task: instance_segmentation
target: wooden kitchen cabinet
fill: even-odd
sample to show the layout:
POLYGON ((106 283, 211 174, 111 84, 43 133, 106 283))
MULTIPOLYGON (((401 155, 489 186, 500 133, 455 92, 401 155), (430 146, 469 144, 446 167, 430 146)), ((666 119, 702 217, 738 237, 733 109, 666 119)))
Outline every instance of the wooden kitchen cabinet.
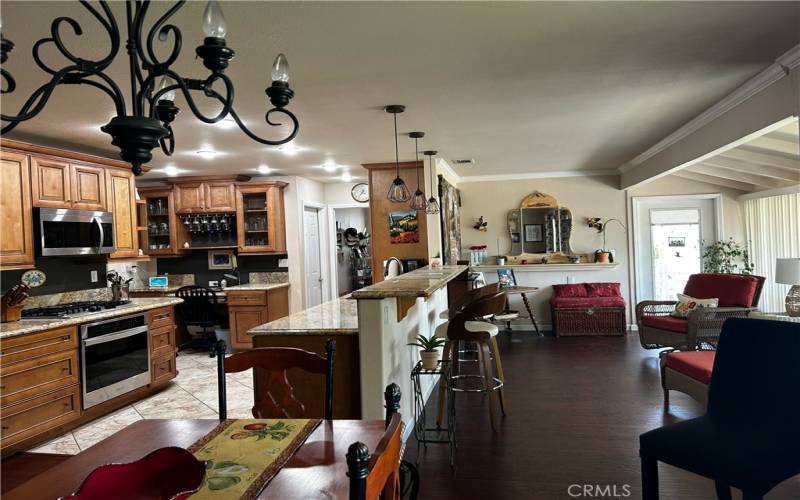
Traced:
POLYGON ((203 212, 205 208, 205 188, 203 182, 192 182, 190 183, 180 183, 174 185, 174 194, 175 212, 179 214, 194 213, 203 212))
POLYGON ((34 266, 33 220, 32 212, 29 157, 23 154, 2 150, 0 154, 0 162, 3 166, 0 170, 0 183, 2 190, 0 197, 0 225, 3 229, 3 235, 0 239, 0 269, 10 269, 29 268, 34 266))
POLYGON ((71 202, 72 208, 85 210, 106 211, 106 205, 105 169, 101 167, 70 164, 70 171, 71 202))
POLYGON ((149 324, 151 367, 151 380, 150 387, 160 386, 177 376, 176 358, 177 347, 175 337, 175 315, 173 306, 157 309, 149 311, 149 324))
POLYGON ((135 183, 134 176, 130 170, 108 168, 106 174, 108 209, 114 216, 114 227, 116 251, 110 254, 110 258, 129 258, 137 256, 139 247, 138 243, 135 190, 135 183))
POLYGON ((232 348, 238 350, 251 349, 253 345, 251 336, 247 335, 247 331, 259 325, 270 322, 288 315, 288 287, 281 287, 268 290, 232 290, 227 292, 227 298, 229 315, 230 339, 232 348))
POLYGON ((232 212, 236 210, 235 191, 235 186, 230 182, 209 182, 204 184, 205 188, 205 199, 204 208, 206 212, 232 212))
POLYGON ((71 180, 70 166, 69 162, 43 157, 31 156, 31 184, 32 204, 36 207, 59 208, 72 208, 71 197, 72 191, 70 186, 71 180))
POLYGON ((140 231, 140 246, 147 255, 180 255, 183 251, 183 245, 188 239, 187 229, 178 218, 175 212, 174 199, 174 193, 172 189, 158 188, 139 188, 140 198, 146 203, 139 205, 139 215, 138 219, 144 228, 140 231))
POLYGON ((286 244, 284 214, 283 189, 287 184, 280 182, 252 184, 238 184, 236 190, 237 233, 238 243, 238 249, 240 253, 286 253, 286 244))

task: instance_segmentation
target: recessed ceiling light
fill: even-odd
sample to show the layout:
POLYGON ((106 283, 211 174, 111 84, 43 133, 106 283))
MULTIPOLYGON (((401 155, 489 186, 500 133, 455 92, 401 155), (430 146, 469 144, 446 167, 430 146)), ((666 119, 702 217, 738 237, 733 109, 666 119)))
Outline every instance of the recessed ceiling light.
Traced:
POLYGON ((336 170, 337 166, 334 160, 330 159, 326 159, 322 166, 324 170, 328 172, 332 172, 336 170))
POLYGON ((195 153, 205 159, 213 159, 218 153, 214 150, 205 149, 203 150, 199 150, 195 153))
POLYGON ((224 118, 215 124, 218 128, 225 129, 232 129, 237 127, 237 123, 236 122, 231 116, 224 118))
POLYGON ((290 143, 284 145, 277 148, 277 150, 284 154, 288 156, 293 156, 306 149, 290 143))
POLYGON ((341 180, 344 182, 348 182, 352 180, 352 177, 350 173, 348 172, 344 172, 341 176, 341 180))
POLYGON ((262 174, 268 174, 271 172, 271 168, 269 166, 261 164, 258 168, 257 166, 257 171, 262 174))

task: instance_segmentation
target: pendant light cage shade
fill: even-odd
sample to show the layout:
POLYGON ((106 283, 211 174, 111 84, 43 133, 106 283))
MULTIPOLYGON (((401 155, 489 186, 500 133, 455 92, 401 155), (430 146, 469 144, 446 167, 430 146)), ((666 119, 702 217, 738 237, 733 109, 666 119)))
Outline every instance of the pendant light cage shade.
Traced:
POLYGON ((427 201, 427 205, 425 209, 426 213, 432 215, 440 213, 440 206, 435 196, 436 191, 434 181, 433 156, 437 154, 437 151, 432 151, 424 151, 423 154, 429 157, 429 166, 431 190, 431 196, 427 201))
POLYGON ((405 182, 398 176, 394 180, 391 185, 387 196, 390 201, 396 203, 403 203, 408 202, 411 197, 410 192, 405 182))
POLYGON ((417 211, 424 211, 427 207, 427 200, 424 192, 421 188, 425 185, 420 183, 420 169, 419 158, 418 139, 424 137, 424 132, 417 132, 419 131, 409 133, 409 137, 413 138, 415 142, 415 169, 417 184, 417 188, 412 197, 410 205, 410 209, 417 211))
POLYGON ((427 209, 427 201, 424 192, 418 189, 414 194, 411 201, 410 206, 413 210, 420 211, 427 209))
POLYGON ((397 114, 402 113, 406 107, 402 105, 389 105, 385 107, 385 111, 393 115, 394 121, 395 160, 396 168, 396 176, 389 189, 387 196, 388 200, 395 203, 403 203, 408 202, 411 198, 411 194, 406 184, 400 176, 399 159, 399 151, 397 129, 397 114))

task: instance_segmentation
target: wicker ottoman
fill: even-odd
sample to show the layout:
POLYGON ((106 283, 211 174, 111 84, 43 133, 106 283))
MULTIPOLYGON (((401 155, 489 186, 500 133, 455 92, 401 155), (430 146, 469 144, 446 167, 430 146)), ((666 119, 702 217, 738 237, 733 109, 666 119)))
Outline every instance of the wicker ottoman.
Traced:
POLYGON ((625 301, 620 292, 619 283, 581 283, 577 284, 554 285, 554 295, 550 302, 551 306, 553 329, 556 336, 620 336, 626 333, 625 301))

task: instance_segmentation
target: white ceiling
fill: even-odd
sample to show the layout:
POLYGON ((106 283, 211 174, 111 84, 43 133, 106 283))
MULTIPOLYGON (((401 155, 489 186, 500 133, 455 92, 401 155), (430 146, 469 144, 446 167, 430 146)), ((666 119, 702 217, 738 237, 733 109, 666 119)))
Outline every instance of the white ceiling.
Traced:
POLYGON ((701 181, 723 186, 748 193, 800 185, 800 133, 796 119, 795 121, 762 135, 743 144, 725 151, 715 156, 678 171, 674 175, 692 180, 701 181))
MULTIPOLYGON (((454 167, 460 176, 617 168, 731 92, 800 41, 800 2, 758 2, 596 2, 592 3, 398 2, 222 2, 229 30, 228 44, 238 52, 228 71, 236 85, 236 107, 253 129, 266 136, 269 132, 263 121, 270 64, 279 50, 288 54, 295 97, 290 106, 302 122, 296 144, 305 150, 291 157, 251 141, 236 129, 226 130, 196 121, 180 96, 176 102, 182 110, 175 124, 177 152, 171 159, 157 151, 151 166, 157 169, 173 164, 188 175, 252 172, 259 164, 266 164, 282 175, 303 175, 325 181, 339 180, 318 167, 328 157, 355 175, 364 175, 358 164, 393 160, 392 122, 381 106, 397 102, 408 107, 398 120, 401 133, 417 130, 428 132, 420 148, 437 148, 445 159, 475 158, 475 166, 454 167), (213 160, 203 160, 194 153, 209 146, 221 153, 213 160)), ((54 15, 73 15, 84 26, 85 37, 65 36, 69 47, 88 58, 101 55, 108 48, 97 23, 77 3, 2 1, 3 34, 17 45, 5 67, 17 78, 18 91, 3 98, 3 113, 12 113, 45 76, 32 62, 29 51, 35 40, 46 35, 54 15)), ((93 89, 61 86, 41 116, 16 128, 13 137, 115 156, 116 150, 99 128, 114 113, 109 99, 93 89)), ((206 72, 193 53, 202 38, 200 19, 205 2, 190 2, 171 20, 183 30, 183 54, 175 68, 186 76, 201 77, 206 72)), ((127 89, 126 61, 119 56, 110 74, 127 89)), ((401 160, 413 159, 413 141, 401 137, 401 160)), ((154 1, 148 21, 152 23, 167 6, 154 1)), ((124 21, 124 4, 113 4, 119 22, 124 21)))

